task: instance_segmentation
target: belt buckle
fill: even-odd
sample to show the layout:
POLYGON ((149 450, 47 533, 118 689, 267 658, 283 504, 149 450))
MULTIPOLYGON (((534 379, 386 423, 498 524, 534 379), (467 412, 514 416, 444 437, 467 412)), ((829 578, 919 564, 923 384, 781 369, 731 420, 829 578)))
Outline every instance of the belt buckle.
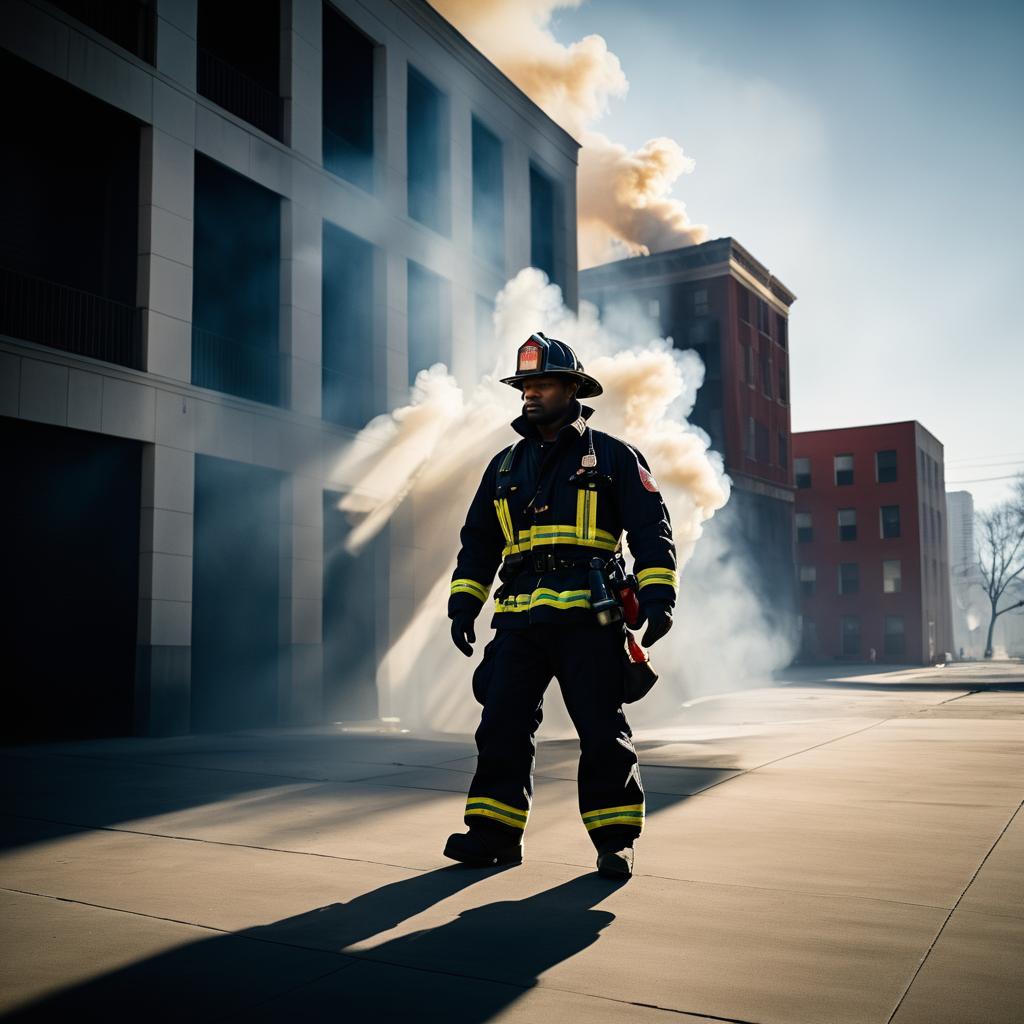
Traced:
POLYGON ((551 552, 543 551, 533 551, 534 570, 538 573, 543 573, 551 571, 552 556, 551 552))

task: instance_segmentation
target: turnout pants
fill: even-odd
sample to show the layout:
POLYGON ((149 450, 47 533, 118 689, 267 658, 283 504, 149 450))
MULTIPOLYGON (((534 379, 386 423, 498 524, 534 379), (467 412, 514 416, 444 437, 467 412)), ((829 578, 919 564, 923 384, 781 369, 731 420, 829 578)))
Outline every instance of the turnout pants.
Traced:
POLYGON ((635 840, 643 828, 644 800, 638 761, 622 706, 622 630, 587 623, 570 624, 537 624, 521 629, 497 631, 474 678, 474 693, 484 709, 477 733, 478 766, 469 791, 465 817, 467 826, 497 831, 514 840, 522 839, 532 801, 536 732, 541 722, 544 691, 553 677, 557 678, 570 716, 579 735, 581 752, 578 771, 579 810, 594 846, 618 845, 635 840))

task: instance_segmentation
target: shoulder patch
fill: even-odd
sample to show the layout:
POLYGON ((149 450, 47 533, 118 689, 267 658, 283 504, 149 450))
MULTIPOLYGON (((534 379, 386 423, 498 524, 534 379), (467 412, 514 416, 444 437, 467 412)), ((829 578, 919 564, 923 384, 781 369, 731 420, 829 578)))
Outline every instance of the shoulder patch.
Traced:
POLYGON ((645 489, 650 492, 657 493, 659 489, 658 483, 651 473, 642 466, 638 459, 637 466, 641 482, 645 489))

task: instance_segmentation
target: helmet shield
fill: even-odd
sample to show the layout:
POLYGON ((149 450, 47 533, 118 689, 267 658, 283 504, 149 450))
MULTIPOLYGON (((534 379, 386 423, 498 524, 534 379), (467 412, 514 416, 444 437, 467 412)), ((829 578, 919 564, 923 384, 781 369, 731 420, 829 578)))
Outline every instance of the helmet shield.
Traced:
POLYGON ((543 376, 569 376, 579 383, 577 398, 593 397, 602 393, 602 387, 595 379, 584 372, 582 365, 571 348, 563 342, 547 338, 541 331, 531 335, 518 349, 515 376, 503 378, 502 382, 521 390, 525 379, 543 376))

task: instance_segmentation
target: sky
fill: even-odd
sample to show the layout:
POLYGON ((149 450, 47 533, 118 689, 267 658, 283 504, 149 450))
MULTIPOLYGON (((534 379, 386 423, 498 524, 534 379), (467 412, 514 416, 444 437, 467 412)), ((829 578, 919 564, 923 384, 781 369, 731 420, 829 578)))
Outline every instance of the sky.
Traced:
POLYGON ((732 235, 798 296, 790 320, 793 431, 917 419, 945 445, 947 490, 970 490, 979 509, 1008 497, 1010 481, 996 479, 1024 470, 1024 259, 1024 3, 795 0, 587 0, 578 9, 557 11, 551 30, 564 44, 596 32, 619 58, 631 86, 625 99, 614 99, 595 128, 633 149, 655 136, 670 136, 696 161, 694 171, 678 180, 673 194, 685 201, 691 221, 708 225, 710 238, 732 235))

